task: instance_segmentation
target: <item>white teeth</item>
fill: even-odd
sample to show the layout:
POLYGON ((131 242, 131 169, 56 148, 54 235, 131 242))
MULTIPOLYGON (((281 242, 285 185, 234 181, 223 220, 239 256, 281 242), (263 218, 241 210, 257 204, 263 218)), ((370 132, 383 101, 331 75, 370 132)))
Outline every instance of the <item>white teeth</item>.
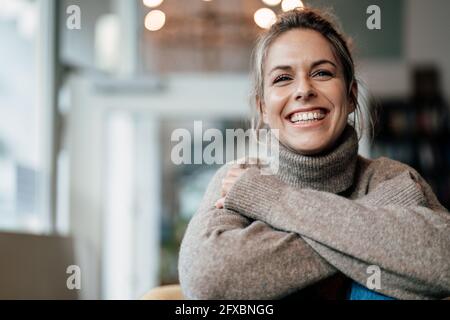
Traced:
POLYGON ((303 112, 295 113, 291 116, 290 120, 293 122, 304 121, 315 120, 313 119, 319 120, 323 119, 325 117, 325 113, 321 110, 317 112, 303 112))

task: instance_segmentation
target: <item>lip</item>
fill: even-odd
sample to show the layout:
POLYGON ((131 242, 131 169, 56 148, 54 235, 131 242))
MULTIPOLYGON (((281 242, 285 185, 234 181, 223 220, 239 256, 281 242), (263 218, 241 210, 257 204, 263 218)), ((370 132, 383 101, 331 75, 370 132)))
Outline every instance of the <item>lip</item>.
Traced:
POLYGON ((291 116, 296 113, 301 112, 306 112, 315 110, 320 109, 324 110, 326 115, 327 114, 331 111, 330 110, 324 107, 320 106, 312 106, 310 107, 304 107, 296 109, 295 109, 287 114, 285 118, 285 119, 290 121, 291 116))

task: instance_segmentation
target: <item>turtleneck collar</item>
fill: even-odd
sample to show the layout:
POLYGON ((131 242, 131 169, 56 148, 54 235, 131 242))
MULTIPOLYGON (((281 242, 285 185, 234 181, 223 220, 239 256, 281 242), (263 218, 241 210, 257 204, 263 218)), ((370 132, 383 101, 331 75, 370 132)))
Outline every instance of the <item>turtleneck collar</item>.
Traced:
POLYGON ((295 187, 312 189, 329 192, 337 194, 346 190, 353 184, 358 152, 358 141, 355 129, 348 124, 333 149, 324 154, 308 156, 297 153, 289 149, 281 143, 279 143, 279 167, 276 175, 283 181, 295 187))

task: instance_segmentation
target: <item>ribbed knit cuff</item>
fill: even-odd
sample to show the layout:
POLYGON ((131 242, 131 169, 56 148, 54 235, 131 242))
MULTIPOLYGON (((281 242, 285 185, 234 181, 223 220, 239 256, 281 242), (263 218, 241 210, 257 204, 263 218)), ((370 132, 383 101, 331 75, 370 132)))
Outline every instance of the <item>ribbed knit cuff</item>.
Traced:
POLYGON ((382 183, 378 186, 366 196, 357 201, 366 204, 376 206, 383 206, 392 204, 406 206, 426 205, 426 199, 416 179, 411 172, 407 171, 392 179, 382 183))
POLYGON ((260 175, 259 169, 254 168, 250 168, 237 180, 226 196, 224 206, 225 208, 239 213, 253 219, 261 219, 270 213, 271 209, 271 204, 278 200, 279 200, 281 189, 279 185, 283 183, 273 176, 260 175))

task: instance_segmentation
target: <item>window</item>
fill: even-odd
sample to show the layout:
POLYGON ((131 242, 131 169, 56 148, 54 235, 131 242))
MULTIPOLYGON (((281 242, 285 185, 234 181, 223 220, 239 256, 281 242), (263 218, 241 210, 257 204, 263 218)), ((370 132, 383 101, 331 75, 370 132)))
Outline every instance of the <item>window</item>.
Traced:
POLYGON ((38 88, 39 67, 43 67, 38 59, 39 45, 43 45, 38 40, 42 31, 39 21, 40 9, 40 2, 36 0, 0 0, 0 37, 1 41, 0 60, 0 229, 12 231, 43 232, 47 231, 50 222, 46 207, 46 185, 48 181, 46 173, 44 128, 46 124, 44 104, 40 103, 40 96, 42 92, 38 88))

